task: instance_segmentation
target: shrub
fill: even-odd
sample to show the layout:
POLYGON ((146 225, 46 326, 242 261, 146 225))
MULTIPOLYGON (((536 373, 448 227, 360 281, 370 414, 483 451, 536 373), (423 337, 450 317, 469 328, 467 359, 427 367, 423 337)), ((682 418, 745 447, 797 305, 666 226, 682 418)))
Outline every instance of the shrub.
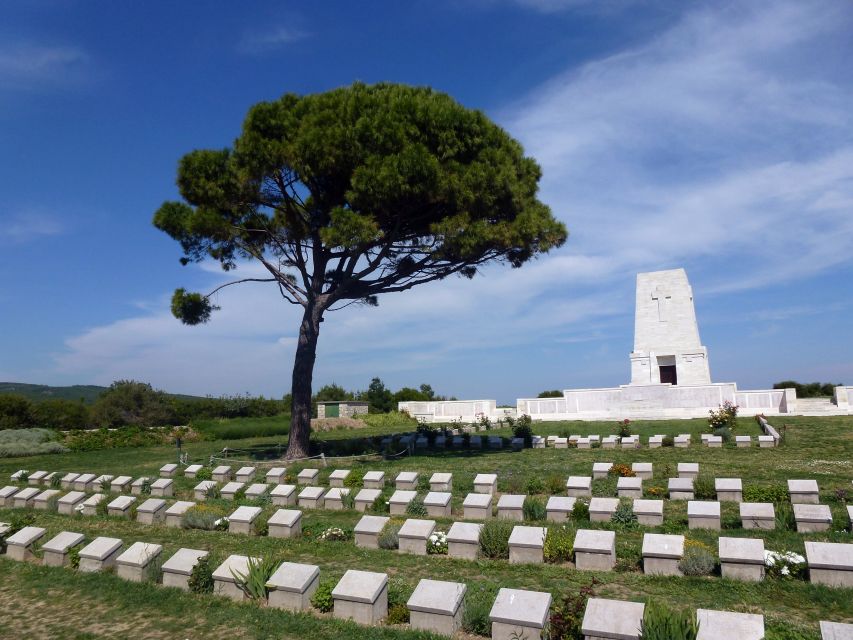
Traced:
POLYGON ((32 402, 23 396, 15 394, 0 394, 0 429, 26 429, 35 426, 34 414, 32 402))
POLYGON ((205 594, 212 593, 214 589, 213 570, 209 555, 201 558, 193 568, 188 580, 188 586, 190 591, 194 593, 205 594))
POLYGON ((487 637, 491 637, 491 623, 489 615, 498 591, 495 587, 471 584, 467 590, 464 602, 462 625, 463 630, 468 633, 487 637))
POLYGON ((792 531, 796 530, 796 521, 794 515, 792 506, 787 502, 783 502, 775 505, 775 523, 776 529, 792 531))
POLYGON ((196 480, 201 481, 208 480, 212 480, 212 468, 208 467, 203 467, 196 473, 196 480))
POLYGON ((662 441, 662 447, 674 447, 674 436, 670 435, 665 435, 662 441))
POLYGON ((388 523, 379 534, 378 541, 378 545, 380 549, 395 550, 399 548, 399 535, 400 525, 396 524, 388 523))
POLYGON ((349 488, 354 489, 361 487, 363 483, 364 471, 357 469, 352 469, 344 481, 344 486, 349 488))
POLYGON ((556 598, 551 610, 550 621, 550 632, 552 640, 583 640, 584 636, 581 627, 588 599, 596 597, 595 586, 599 583, 593 578, 589 584, 579 588, 578 593, 568 593, 556 598))
MULTIPOLYGON (((216 507, 203 504, 199 504, 188 509, 182 517, 182 527, 186 529, 198 529, 211 531, 217 529, 217 523, 224 515, 223 511, 216 507)), ((106 500, 98 504, 106 504, 106 500)))
POLYGON ((589 503, 582 499, 577 499, 573 505, 572 514, 572 519, 579 522, 584 522, 589 520, 589 503))
POLYGON ((43 427, 67 431, 87 428, 90 420, 88 407, 84 403, 61 399, 49 399, 36 403, 33 407, 34 423, 43 427))
POLYGON ((516 421, 512 429, 514 438, 524 438, 524 446, 528 448, 532 446, 532 418, 526 414, 519 417, 516 421))
POLYGON ((807 571, 806 559, 803 556, 793 552, 778 552, 765 550, 765 565, 768 576, 776 578, 789 579, 805 579, 807 571))
POLYGON ((220 488, 216 484, 208 486, 205 490, 205 499, 208 500, 215 499, 219 499, 221 496, 220 488))
POLYGON ((438 531, 434 531, 427 540, 427 553, 434 555, 446 555, 448 552, 448 541, 446 532, 438 531))
POLYGON ((314 608, 323 613, 330 612, 334 607, 332 592, 336 584, 336 580, 326 580, 321 581, 311 598, 311 603, 314 608))
POLYGON ((395 625, 408 624, 410 617, 408 607, 404 604, 399 604, 391 605, 389 604, 387 617, 385 622, 389 625, 395 625))
POLYGON ((355 507, 355 491, 351 489, 349 491, 341 493, 341 498, 342 508, 345 510, 353 510, 355 507))
POLYGON ((726 400, 717 410, 710 410, 708 420, 710 432, 722 428, 727 428, 732 431, 736 428, 736 419, 739 407, 726 400))
POLYGON ((428 515, 427 510, 421 497, 415 497, 406 507, 406 515, 417 516, 422 517, 428 515))
POLYGON ((412 589, 408 584, 396 578, 391 578, 388 583, 388 606, 389 610, 387 622, 390 624, 404 624, 409 622, 409 612, 407 603, 412 594, 412 589), (392 611, 394 623, 392 622, 392 611))
POLYGON ((686 611, 676 611, 656 602, 648 602, 645 608, 640 630, 640 639, 645 640, 696 640, 698 629, 695 613, 686 611))
POLYGON ((80 558, 79 552, 84 545, 80 544, 70 549, 68 553, 68 557, 69 567, 73 570, 79 570, 80 558))
POLYGON ((625 419, 617 423, 617 432, 620 437, 627 437, 632 435, 630 427, 630 423, 631 423, 629 419, 625 419))
POLYGON ((56 440, 59 436, 56 432, 46 429, 38 428, 22 429, 7 429, 0 431, 0 458, 29 456, 59 453, 65 453, 69 450, 56 440))
POLYGON ((728 443, 731 441, 732 435, 730 428, 726 427, 721 427, 713 430, 713 435, 721 437, 723 443, 728 443))
POLYGON ((50 488, 57 489, 61 488, 61 483, 62 475, 58 472, 51 477, 50 482, 50 488))
POLYGON ((782 503, 787 502, 789 498, 788 494, 787 487, 781 484, 773 484, 765 486, 757 486, 749 484, 743 487, 742 497, 744 502, 782 503))
POLYGON ((608 476, 621 477, 636 477, 636 475, 629 465, 622 463, 618 463, 612 465, 608 472, 608 476))
POLYGON ((523 507, 523 517, 525 521, 541 521, 545 520, 547 514, 546 505, 543 499, 530 496, 524 498, 523 507))
POLYGON ((177 424, 176 415, 168 396, 163 392, 152 388, 150 384, 128 380, 121 380, 113 383, 95 402, 91 411, 92 421, 99 426, 113 428, 127 426, 151 427, 177 424))
POLYGON ((485 522, 482 527, 479 538, 480 549, 483 556, 487 558, 497 559, 501 558, 508 559, 509 555, 509 547, 508 543, 514 524, 509 521, 501 519, 492 519, 485 522))
POLYGON ((611 522, 618 526, 618 528, 624 529, 635 528, 639 520, 633 510, 632 504, 626 500, 621 500, 611 517, 611 522))
POLYGON ((710 575, 714 572, 716 565, 715 553, 706 545, 700 542, 691 540, 686 540, 684 554, 678 565, 683 574, 687 576, 705 576, 710 575))
POLYGON ((545 494, 545 484, 539 476, 534 476, 528 479, 526 487, 526 493, 531 495, 534 494, 545 494))
POLYGON ((256 601, 261 601, 266 599, 268 591, 266 585, 280 563, 278 559, 270 557, 258 559, 250 557, 248 563, 247 571, 245 574, 232 571, 232 575, 236 582, 237 587, 250 599, 256 601))
POLYGON ((565 479, 560 476, 561 475, 553 474, 547 478, 547 484, 548 492, 552 495, 559 495, 563 493, 565 489, 565 479))
POLYGON ((66 445, 72 451, 78 452, 93 451, 125 447, 143 447, 162 444, 167 437, 161 430, 133 427, 123 427, 111 431, 105 428, 91 431, 72 432, 66 436, 66 445))
POLYGON ((715 479, 707 474, 699 474, 694 481, 694 495, 697 500, 711 500, 716 499, 715 479))
POLYGON ((558 563, 567 562, 571 560, 573 552, 573 542, 575 531, 564 525, 559 527, 553 527, 549 529, 545 540, 544 549, 544 561, 551 563, 558 563))
POLYGON ((348 540, 352 537, 352 533, 348 530, 338 527, 330 527, 321 532, 318 537, 319 540, 328 541, 344 541, 348 540))

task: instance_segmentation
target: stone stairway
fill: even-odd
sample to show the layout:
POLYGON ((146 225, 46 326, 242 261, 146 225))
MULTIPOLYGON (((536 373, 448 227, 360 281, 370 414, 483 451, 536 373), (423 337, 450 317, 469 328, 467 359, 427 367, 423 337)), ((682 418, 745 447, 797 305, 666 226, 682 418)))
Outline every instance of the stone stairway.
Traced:
POLYGON ((818 398, 798 398, 796 402, 796 408, 795 415, 815 416, 826 415, 843 415, 845 412, 839 412, 839 408, 833 403, 831 398, 827 397, 822 397, 818 398))

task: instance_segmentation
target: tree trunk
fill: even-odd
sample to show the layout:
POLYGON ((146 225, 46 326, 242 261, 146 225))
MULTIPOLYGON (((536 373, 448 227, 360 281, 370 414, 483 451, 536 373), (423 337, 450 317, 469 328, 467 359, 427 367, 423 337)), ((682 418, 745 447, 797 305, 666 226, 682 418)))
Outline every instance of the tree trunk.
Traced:
POLYGON ((306 307, 300 329, 293 370, 291 391, 292 395, 292 414, 286 458, 291 459, 307 457, 309 453, 310 427, 312 411, 312 381, 320 323, 322 319, 322 307, 310 302, 306 307))

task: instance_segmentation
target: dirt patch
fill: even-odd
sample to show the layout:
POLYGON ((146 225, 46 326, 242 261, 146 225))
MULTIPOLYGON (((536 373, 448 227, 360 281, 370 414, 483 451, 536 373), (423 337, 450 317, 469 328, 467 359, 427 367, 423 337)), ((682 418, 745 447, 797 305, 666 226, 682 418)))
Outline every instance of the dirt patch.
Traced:
POLYGON ((317 431, 330 431, 342 429, 359 429, 364 428, 368 425, 359 420, 350 418, 325 418, 323 419, 311 419, 311 429, 317 431))

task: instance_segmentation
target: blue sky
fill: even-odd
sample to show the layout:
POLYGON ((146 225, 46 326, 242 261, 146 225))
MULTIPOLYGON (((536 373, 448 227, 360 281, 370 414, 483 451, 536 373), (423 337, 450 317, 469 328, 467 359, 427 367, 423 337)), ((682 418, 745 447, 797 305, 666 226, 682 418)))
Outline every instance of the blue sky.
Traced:
POLYGON ((230 145, 250 105, 289 92, 318 92, 360 80, 430 85, 487 114, 520 140, 543 167, 541 197, 568 226, 572 236, 563 248, 521 269, 489 268, 472 281, 452 280, 380 299, 378 309, 351 308, 329 316, 323 326, 314 381, 363 389, 374 375, 393 387, 429 382, 441 393, 511 402, 546 389, 619 385, 628 382, 633 330, 633 282, 636 272, 684 266, 693 285, 701 333, 715 381, 735 381, 743 388, 762 388, 785 378, 853 383, 853 65, 853 5, 842 2, 632 2, 568 0, 435 0, 428 2, 287 2, 133 3, 34 0, 2 3, 0 21, 0 379, 53 384, 98 383, 133 377, 172 391, 203 394, 246 392, 278 396, 288 391, 297 319, 296 311, 262 286, 229 288, 217 298, 222 309, 208 326, 185 328, 167 313, 173 288, 211 289, 224 279, 213 265, 179 266, 179 246, 149 224, 160 202, 176 197, 175 170, 179 157, 192 149, 230 145))

